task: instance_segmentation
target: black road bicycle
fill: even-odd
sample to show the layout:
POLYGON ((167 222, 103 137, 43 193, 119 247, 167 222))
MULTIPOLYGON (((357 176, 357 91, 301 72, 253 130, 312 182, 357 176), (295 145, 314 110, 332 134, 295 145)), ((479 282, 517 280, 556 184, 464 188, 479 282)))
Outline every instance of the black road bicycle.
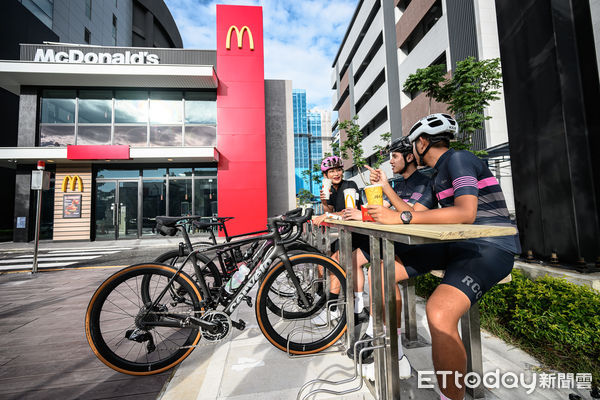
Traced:
MULTIPOLYGON (((224 282, 227 282, 238 269, 240 263, 257 263, 254 256, 261 243, 257 241, 245 246, 236 242, 229 246, 213 249, 217 242, 214 230, 223 232, 227 243, 234 239, 245 238, 250 236, 269 233, 268 230, 259 231, 230 236, 229 237, 225 223, 234 217, 213 217, 208 220, 204 217, 174 217, 156 216, 157 231, 164 236, 174 236, 181 231, 183 241, 179 243, 177 250, 170 250, 155 257, 154 262, 170 265, 177 268, 185 263, 184 271, 190 275, 193 279, 197 279, 196 269, 201 268, 206 282, 209 289, 217 292, 224 282), (196 229, 207 230, 210 234, 210 241, 192 242, 187 232, 190 224, 196 229), (193 252, 192 256, 188 257, 193 252)), ((319 250, 297 237, 293 242, 284 244, 288 253, 303 252, 310 252, 319 253, 319 250)), ((303 209, 298 208, 285 213, 284 218, 299 217, 303 209)), ((273 239, 264 239, 269 247, 274 245, 273 239)), ((284 234, 281 239, 287 239, 284 234)))
POLYGON ((85 319, 86 336, 93 351, 104 364, 120 372, 135 375, 148 375, 162 372, 178 364, 190 354, 204 335, 205 341, 219 342, 229 335, 233 327, 242 330, 245 326, 244 320, 234 321, 230 317, 242 302, 252 305, 248 294, 253 287, 259 284, 254 306, 258 325, 264 335, 275 347, 293 354, 309 354, 321 351, 336 343, 346 330, 345 311, 345 273, 339 264, 322 254, 297 250, 289 250, 285 247, 295 242, 301 234, 302 226, 313 214, 309 208, 305 215, 293 217, 277 217, 268 219, 268 232, 262 235, 237 239, 205 249, 192 251, 186 258, 194 257, 200 251, 226 249, 232 246, 257 246, 248 265, 250 270, 243 283, 230 295, 221 288, 212 290, 207 283, 203 266, 195 264, 195 280, 183 271, 185 261, 178 267, 156 263, 146 263, 129 266, 112 275, 96 290, 88 306, 85 319), (341 317, 323 326, 314 326, 310 317, 333 305, 326 300, 331 276, 335 276, 341 283, 341 292, 336 304, 340 309, 341 317))

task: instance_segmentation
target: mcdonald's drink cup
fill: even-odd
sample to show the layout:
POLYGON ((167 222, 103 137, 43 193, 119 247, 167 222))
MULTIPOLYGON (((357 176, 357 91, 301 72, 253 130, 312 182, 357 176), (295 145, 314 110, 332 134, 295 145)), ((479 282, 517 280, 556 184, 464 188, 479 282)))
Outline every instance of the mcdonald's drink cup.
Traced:
POLYGON ((345 208, 349 209, 352 208, 357 208, 356 205, 357 192, 356 189, 350 188, 349 189, 345 189, 343 192, 345 201, 345 208))
POLYGON ((323 178, 323 184, 322 188, 325 198, 325 199, 329 200, 330 196, 330 192, 332 184, 332 183, 331 179, 325 178, 323 178))
POLYGON ((383 199, 382 186, 378 184, 367 186, 364 188, 367 199, 368 205, 383 205, 383 199))

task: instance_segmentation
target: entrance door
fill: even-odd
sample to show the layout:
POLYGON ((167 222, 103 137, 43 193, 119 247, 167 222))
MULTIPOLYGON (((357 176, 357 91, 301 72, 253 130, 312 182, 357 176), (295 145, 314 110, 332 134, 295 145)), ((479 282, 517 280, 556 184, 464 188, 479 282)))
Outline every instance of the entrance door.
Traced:
POLYGON ((97 181, 96 218, 96 239, 100 240, 104 239, 113 240, 121 238, 138 238, 138 181, 107 180, 97 181))

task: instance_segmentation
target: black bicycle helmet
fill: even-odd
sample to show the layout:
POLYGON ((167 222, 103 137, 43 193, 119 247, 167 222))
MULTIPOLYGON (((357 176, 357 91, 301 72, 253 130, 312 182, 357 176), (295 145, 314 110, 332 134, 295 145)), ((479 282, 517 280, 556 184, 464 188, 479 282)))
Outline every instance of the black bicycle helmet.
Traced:
POLYGON ((393 140, 390 146, 390 152, 399 152, 404 154, 407 153, 412 153, 413 146, 407 136, 402 136, 404 137, 397 138, 393 140))

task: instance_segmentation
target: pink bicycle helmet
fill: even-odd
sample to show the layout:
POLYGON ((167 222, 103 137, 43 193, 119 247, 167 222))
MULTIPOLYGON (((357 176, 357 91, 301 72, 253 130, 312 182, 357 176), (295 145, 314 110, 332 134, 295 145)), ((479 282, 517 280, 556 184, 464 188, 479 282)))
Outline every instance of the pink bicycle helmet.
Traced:
POLYGON ((321 168, 322 172, 324 173, 328 171, 330 169, 335 168, 342 167, 343 163, 341 158, 337 156, 331 156, 326 158, 322 161, 321 168))

